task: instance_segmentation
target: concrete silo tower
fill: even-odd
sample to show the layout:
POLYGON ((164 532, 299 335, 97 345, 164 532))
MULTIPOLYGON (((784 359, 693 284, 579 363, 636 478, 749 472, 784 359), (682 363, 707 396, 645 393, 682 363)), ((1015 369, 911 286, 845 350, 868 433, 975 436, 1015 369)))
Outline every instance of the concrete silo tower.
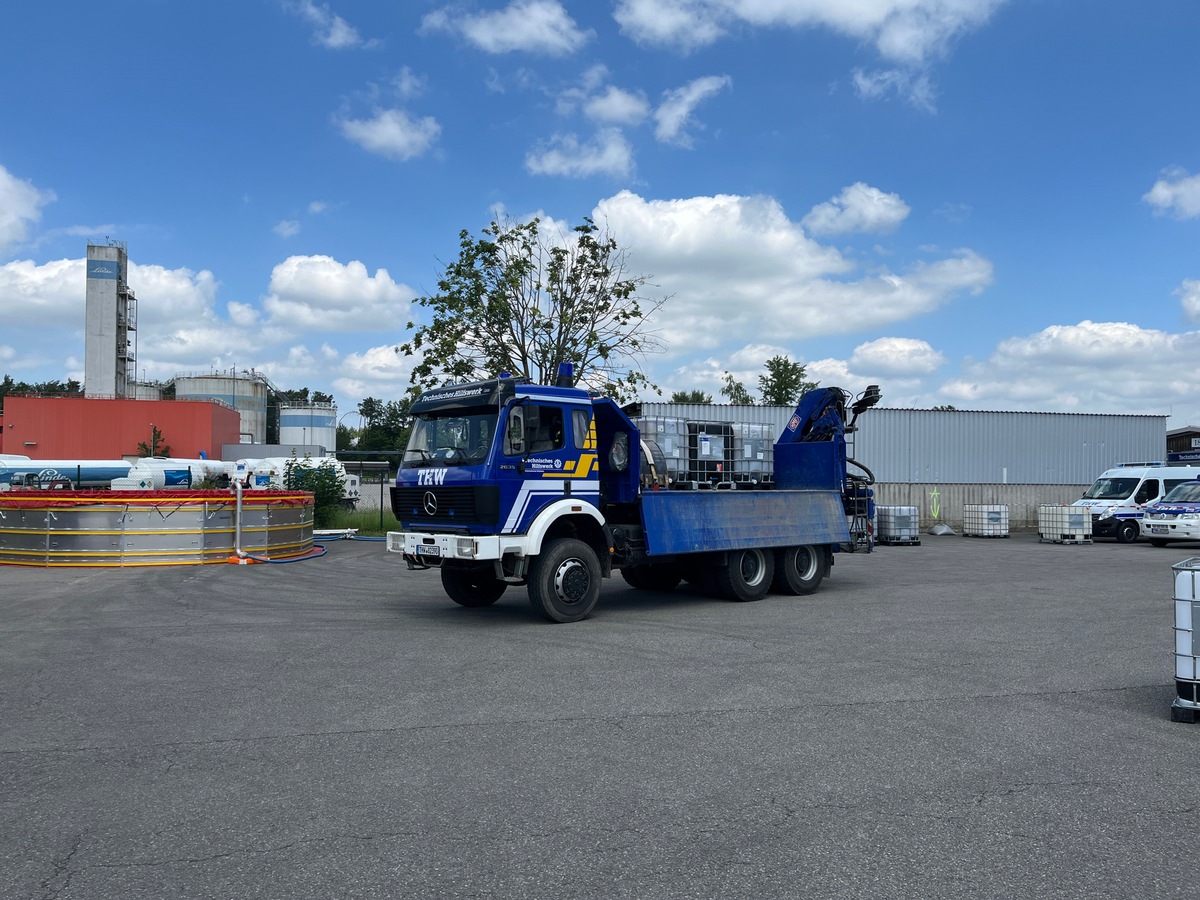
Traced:
POLYGON ((128 259, 125 242, 110 241, 103 245, 88 244, 87 249, 84 386, 87 397, 134 397, 136 377, 136 335, 137 301, 127 282, 128 259))

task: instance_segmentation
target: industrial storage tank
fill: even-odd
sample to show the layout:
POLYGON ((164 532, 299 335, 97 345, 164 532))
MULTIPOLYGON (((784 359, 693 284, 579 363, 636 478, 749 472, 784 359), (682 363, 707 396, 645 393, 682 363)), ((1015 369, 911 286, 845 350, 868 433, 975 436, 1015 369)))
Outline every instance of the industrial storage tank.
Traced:
POLYGON ((327 453, 332 453, 336 450, 337 418, 337 407, 332 403, 309 402, 305 403, 291 403, 285 402, 280 404, 279 444, 316 445, 324 447, 327 453))
POLYGON ((219 402, 239 412, 241 440, 245 443, 266 443, 268 398, 275 390, 265 376, 253 370, 240 370, 232 369, 227 372, 177 375, 174 380, 176 400, 211 400, 219 402))

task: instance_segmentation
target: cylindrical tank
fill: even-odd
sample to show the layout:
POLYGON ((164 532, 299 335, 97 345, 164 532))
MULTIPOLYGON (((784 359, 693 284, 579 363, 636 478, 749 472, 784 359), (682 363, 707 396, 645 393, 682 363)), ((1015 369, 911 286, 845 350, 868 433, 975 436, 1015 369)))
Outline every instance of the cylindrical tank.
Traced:
POLYGON ((254 443, 266 443, 267 408, 270 389, 267 380, 256 373, 237 374, 235 369, 228 374, 214 373, 207 375, 180 375, 175 378, 176 400, 216 400, 236 410, 240 417, 240 429, 245 443, 252 435, 254 443))
POLYGON ((133 399, 158 401, 162 400, 163 388, 162 384, 155 382, 138 382, 131 385, 130 390, 130 395, 133 399))
POLYGON ((283 445, 317 445, 325 448, 328 453, 333 453, 336 449, 336 439, 337 407, 331 403, 281 403, 280 408, 280 420, 279 443, 283 445))

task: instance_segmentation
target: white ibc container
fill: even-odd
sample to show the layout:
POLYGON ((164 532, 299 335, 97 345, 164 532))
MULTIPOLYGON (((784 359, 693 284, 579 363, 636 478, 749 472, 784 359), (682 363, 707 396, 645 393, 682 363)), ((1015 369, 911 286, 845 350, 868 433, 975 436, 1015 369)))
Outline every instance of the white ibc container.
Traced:
POLYGON ((1043 504, 1038 507, 1038 527, 1039 541, 1061 543, 1091 543, 1092 521, 1089 508, 1057 504, 1043 504))
POLYGON ((878 542, 885 544, 919 544, 919 512, 916 506, 876 506, 878 525, 876 533, 878 542))
POLYGON ((773 472, 773 444, 769 425, 741 423, 733 425, 733 460, 736 473, 757 480, 773 472))
POLYGON ((1198 656, 1200 649, 1197 645, 1195 628, 1200 622, 1200 557, 1193 557, 1172 566, 1174 581, 1174 628, 1175 646, 1174 650, 1176 693, 1172 706, 1172 720, 1194 722, 1196 714, 1200 711, 1200 662, 1198 656))
POLYGON ((992 504, 968 504, 964 506, 963 523, 963 536, 992 537, 1009 537, 1009 530, 1008 509, 1007 505, 992 504))
POLYGON ((643 437, 654 442, 665 457, 665 467, 668 475, 673 479, 680 477, 687 469, 688 447, 688 432, 685 420, 666 417, 638 417, 633 420, 643 437))

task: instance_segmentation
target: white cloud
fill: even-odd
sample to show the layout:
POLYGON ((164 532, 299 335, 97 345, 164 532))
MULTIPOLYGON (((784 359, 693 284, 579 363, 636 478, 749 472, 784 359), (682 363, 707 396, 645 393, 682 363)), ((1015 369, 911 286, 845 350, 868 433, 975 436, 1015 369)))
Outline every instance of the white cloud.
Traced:
POLYGON ((1004 0, 832 0, 646 0, 619 0, 613 15, 625 34, 639 43, 666 45, 685 51, 712 44, 738 26, 797 29, 823 27, 856 41, 871 42, 882 58, 908 66, 918 66, 943 53, 955 39, 985 24, 991 14, 1004 0))
POLYGON ((473 14, 453 11, 446 7, 425 15, 422 24, 422 32, 441 31, 459 35, 484 52, 495 54, 514 52, 540 53, 555 56, 564 56, 581 49, 593 33, 580 29, 558 0, 515 0, 502 10, 473 14))
POLYGON ((649 104, 644 94, 626 91, 609 84, 603 92, 587 99, 583 105, 583 110, 588 119, 605 124, 622 125, 636 125, 644 121, 649 112, 649 104))
POLYGON ((724 195, 652 201, 624 191, 599 203, 592 217, 606 226, 622 246, 631 247, 628 261, 632 270, 647 275, 663 295, 671 295, 669 314, 661 318, 662 335, 670 347, 668 356, 689 351, 708 353, 719 345, 760 340, 765 327, 780 342, 879 327, 933 311, 963 296, 979 293, 992 282, 992 263, 967 249, 946 257, 912 261, 901 273, 878 267, 866 275, 836 249, 809 238, 773 198, 724 195))
POLYGON ((843 189, 841 194, 824 203, 815 206, 801 222, 813 235, 823 236, 853 233, 888 233, 894 231, 910 213, 910 207, 896 194, 888 194, 862 182, 858 182, 843 189))
POLYGON ((1004 340, 986 361, 966 365, 961 376, 947 381, 940 392, 953 403, 968 402, 975 408, 1054 409, 1063 411, 1165 414, 1174 403, 1197 409, 1194 380, 1188 375, 1200 350, 1200 332, 1174 334, 1122 322, 1094 322, 1086 320, 1074 325, 1053 325, 1031 335, 1004 340))
POLYGON ((81 331, 83 326, 86 274, 85 259, 61 259, 39 265, 30 260, 13 261, 0 266, 0 297, 5 298, 4 315, 6 329, 27 325, 68 323, 76 321, 81 331))
POLYGON ((1184 169, 1170 167, 1143 197, 1143 201, 1151 205, 1157 214, 1169 214, 1179 219, 1188 219, 1200 216, 1200 174, 1188 175, 1184 169))
POLYGON ((328 332, 377 331, 381 322, 393 322, 406 318, 410 302, 417 296, 411 289, 392 280, 387 270, 380 268, 371 276, 363 263, 356 261, 343 264, 328 256, 292 256, 273 268, 269 288, 270 294, 262 301, 271 325, 297 332, 313 329, 328 332))
POLYGON ((1189 321, 1200 322, 1200 280, 1184 280, 1174 294, 1180 298, 1182 310, 1189 321))
POLYGON ((433 146, 442 131, 439 124, 432 116, 414 120, 403 109, 379 109, 370 119, 343 119, 339 123, 344 136, 369 152, 391 159, 405 161, 424 154, 433 146))
POLYGON ((729 76, 708 76, 698 78, 679 88, 665 92, 663 101, 655 112, 656 125, 655 136, 661 142, 686 147, 692 146, 692 139, 685 129, 694 124, 692 114, 699 104, 731 84, 729 76))
POLYGON ((631 146, 618 129, 601 129, 590 142, 581 142, 575 134, 559 134, 528 152, 525 158, 526 169, 533 175, 557 175, 571 177, 587 177, 595 175, 626 177, 631 173, 633 166, 631 146))
POLYGON ((42 207, 58 199, 52 191, 39 190, 32 183, 18 179, 0 165, 0 254, 26 240, 29 227, 40 220, 42 207))
POLYGON ((914 107, 925 112, 934 113, 936 108, 934 87, 926 72, 895 68, 887 69, 870 71, 855 69, 852 74, 852 83, 856 93, 860 98, 869 100, 882 99, 894 95, 907 102, 914 107))
POLYGON ((294 236, 300 232, 301 228, 300 223, 295 220, 282 220, 274 226, 272 230, 281 237, 286 238, 294 236))
POLYGON ((316 3, 312 0, 296 0, 289 5, 290 10, 307 22, 314 29, 313 42, 329 49, 341 50, 362 46, 367 47, 374 46, 376 41, 364 42, 356 29, 339 16, 332 12, 328 5, 316 3))
POLYGON ((888 337, 861 344, 855 348, 849 362, 850 367, 857 371, 884 375, 914 378, 931 375, 946 362, 946 358, 926 341, 906 338, 888 337))
POLYGON ((328 203, 321 201, 311 201, 308 206, 308 212, 312 215, 317 215, 325 212, 328 208, 328 203))

